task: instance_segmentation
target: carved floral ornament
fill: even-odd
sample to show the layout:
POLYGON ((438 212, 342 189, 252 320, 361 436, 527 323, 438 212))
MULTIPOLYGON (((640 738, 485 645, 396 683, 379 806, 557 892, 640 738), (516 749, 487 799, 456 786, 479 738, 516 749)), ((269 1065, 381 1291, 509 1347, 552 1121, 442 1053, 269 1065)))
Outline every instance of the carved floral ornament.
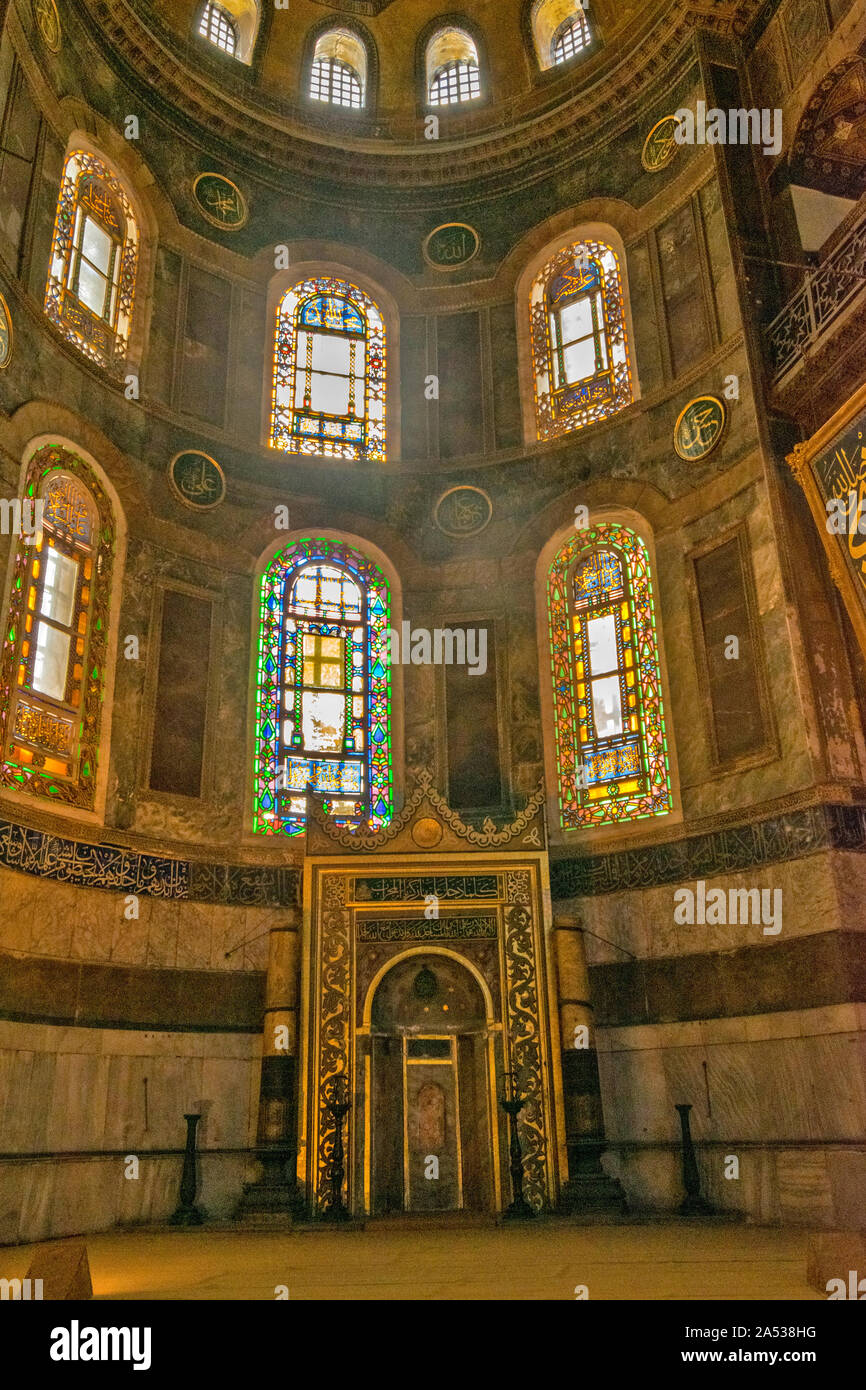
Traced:
POLYGON ((523 851, 544 848, 545 836, 543 815, 544 789, 541 782, 514 821, 499 829, 489 816, 484 819, 481 829, 468 825, 433 786, 431 774, 425 769, 419 776, 413 793, 400 812, 380 831, 362 823, 356 830, 338 828, 323 815, 315 799, 310 799, 307 815, 307 854, 333 854, 335 844, 348 850, 368 851, 380 848, 447 851, 454 848, 463 849, 469 846, 480 850, 505 847, 523 851))

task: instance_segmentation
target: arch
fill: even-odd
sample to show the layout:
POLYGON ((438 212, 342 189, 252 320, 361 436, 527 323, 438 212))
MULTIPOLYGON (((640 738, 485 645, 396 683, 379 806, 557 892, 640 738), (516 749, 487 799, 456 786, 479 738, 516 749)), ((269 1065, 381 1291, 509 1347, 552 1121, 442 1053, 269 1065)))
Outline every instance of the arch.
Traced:
POLYGON ((273 447, 292 452, 353 460, 385 461, 387 440, 385 323, 379 305, 354 283, 324 274, 299 281, 284 292, 277 305, 269 444, 273 447))
POLYGON ((460 105, 478 100, 484 95, 483 91, 481 55, 478 40, 459 17, 438 22, 425 39, 423 64, 424 101, 427 106, 434 107, 460 105))
POLYGON ((261 9, 260 0, 206 0, 198 8, 194 18, 194 28, 198 37, 245 65, 251 65, 261 22, 261 9))
POLYGON ((600 240, 587 229, 587 235, 559 247, 541 266, 530 285, 528 296, 528 332, 534 405, 534 436, 539 440, 555 438, 607 418, 631 404, 634 394, 625 293, 619 257, 611 240, 600 240))
POLYGON ((855 52, 842 59, 818 84, 808 101, 797 128, 790 155, 791 175, 793 182, 833 195, 856 201, 866 190, 866 162, 862 156, 866 145, 866 56, 855 52))
POLYGON ((391 591, 385 573, 366 555, 349 543, 320 536, 296 539, 274 555, 263 572, 259 590, 254 765, 254 831, 261 834, 300 834, 305 826, 307 786, 322 797, 326 812, 343 826, 365 821, 379 829, 390 821, 393 809, 392 693, 390 659, 391 591))
POLYGON ((665 716, 665 704, 649 545, 633 525, 614 519, 597 521, 584 529, 573 529, 557 547, 544 577, 554 765, 559 825, 565 830, 600 828, 670 814, 673 810, 673 783, 665 716))
POLYGON ((342 25, 338 27, 330 25, 314 37, 312 51, 304 68, 309 74, 306 84, 307 97, 312 101, 326 103, 343 109, 358 110, 367 107, 370 84, 370 54, 368 42, 357 26, 342 25))
POLYGON ((114 374, 119 374, 126 363, 129 348, 140 255, 139 223, 127 187, 105 158, 82 146, 69 151, 65 160, 54 227, 44 305, 45 313, 65 336, 88 357, 114 374))
POLYGON ((112 575, 119 558, 118 520, 107 488, 90 462, 65 444, 38 441, 25 469, 18 546, 14 554, 3 645, 0 649, 0 787, 87 811, 95 810, 100 773, 100 737, 106 691, 110 688, 112 575))
POLYGON ((476 964, 453 949, 430 943, 424 943, 406 949, 382 964, 375 973, 370 982, 364 999, 362 1021, 363 1031, 368 1032, 372 1024, 372 1011, 375 998, 379 986, 387 974, 395 967, 413 957, 428 955, 440 955, 448 958, 465 968, 479 989, 484 1002, 485 1016, 485 1024, 489 1029, 495 1022, 496 1016, 490 988, 476 964))
POLYGON ((576 0, 532 0, 529 19, 537 61, 543 72, 564 64, 584 54, 592 44, 592 35, 585 8, 576 0))

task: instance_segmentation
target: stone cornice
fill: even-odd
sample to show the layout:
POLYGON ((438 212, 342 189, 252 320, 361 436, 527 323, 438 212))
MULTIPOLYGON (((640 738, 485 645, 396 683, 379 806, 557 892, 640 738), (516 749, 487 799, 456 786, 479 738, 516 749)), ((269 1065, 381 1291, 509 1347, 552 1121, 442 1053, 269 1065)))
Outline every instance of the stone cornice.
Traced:
MULTIPOLYGON (((231 80, 191 62, 175 37, 148 20, 131 0, 67 0, 67 7, 98 42, 103 62, 112 48, 122 70, 145 104, 157 104, 164 119, 181 127, 185 139, 208 148, 221 147, 232 161, 246 161, 262 179, 281 171, 317 183, 338 185, 342 198, 351 187, 387 197, 387 191, 474 185, 474 194, 519 186, 521 175, 537 179, 561 163, 598 152, 632 124, 658 84, 675 81, 688 68, 688 49, 694 58, 694 31, 701 26, 723 34, 735 33, 758 7, 758 0, 712 4, 675 0, 631 27, 618 42, 601 51, 582 75, 569 72, 558 83, 524 92, 468 118, 448 117, 449 138, 426 142, 423 118, 381 111, 371 120, 314 117, 298 104, 268 96, 246 78, 231 80)), ((315 193, 327 199, 326 189, 315 193)))

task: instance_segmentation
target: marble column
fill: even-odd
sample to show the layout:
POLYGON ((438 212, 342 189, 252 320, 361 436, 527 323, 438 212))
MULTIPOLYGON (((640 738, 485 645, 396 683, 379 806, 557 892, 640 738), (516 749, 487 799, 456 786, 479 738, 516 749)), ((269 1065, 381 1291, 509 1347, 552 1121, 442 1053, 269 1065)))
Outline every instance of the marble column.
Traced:
POLYGON ((600 1160, 605 1147, 605 1133, 588 968, 583 930, 579 920, 558 916, 554 920, 555 955, 557 967, 560 1038, 568 1163, 568 1179, 562 1188, 560 1206, 567 1211, 626 1210, 625 1198, 619 1183, 605 1175, 600 1160))
POLYGON ((239 1212, 295 1212, 301 1203, 297 1188, 297 1118, 298 1012, 301 913, 299 908, 291 908, 270 933, 265 1011, 263 1021, 263 1042, 256 1155, 262 1166, 262 1176, 254 1183, 245 1185, 239 1212))

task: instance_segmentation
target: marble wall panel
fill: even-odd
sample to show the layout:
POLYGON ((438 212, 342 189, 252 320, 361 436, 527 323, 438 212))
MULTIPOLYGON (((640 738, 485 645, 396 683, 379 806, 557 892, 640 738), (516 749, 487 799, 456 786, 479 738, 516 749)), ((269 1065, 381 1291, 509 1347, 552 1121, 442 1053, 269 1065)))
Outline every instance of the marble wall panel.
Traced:
POLYGON ((787 1036, 750 1038, 745 1019, 711 1020, 702 1024, 652 1025, 636 1029, 598 1029, 599 1062, 608 1139, 639 1142, 677 1137, 676 1104, 692 1103, 691 1121, 694 1138, 727 1142, 779 1141, 808 1146, 810 1139, 824 1142, 858 1140, 866 1136, 866 1034, 846 1029, 851 1011, 827 1009, 787 1015, 787 1036))
MULTIPOLYGON (((0 1243, 26 1243, 109 1229, 117 1224, 165 1223, 178 1204, 182 1156, 142 1157, 138 1179, 125 1178, 123 1160, 118 1157, 48 1160, 29 1163, 0 1161, 0 1243)), ((249 1164, 242 1154, 202 1154, 198 1168, 199 1187, 196 1201, 209 1217, 229 1219, 236 1205, 249 1164)), ((115 1290, 104 1289, 105 1297, 115 1290)))
POLYGON ((134 1148, 135 1152, 156 1148, 182 1148, 185 1140, 184 1113, 206 1101, 208 1118, 201 1128, 201 1147, 246 1148, 254 1129, 257 1113, 260 1041, 256 1036, 151 1032, 101 1029, 45 1027, 7 1022, 0 1025, 0 1127, 4 1153, 97 1151, 134 1148), (147 1110, 145 1115, 145 1079, 147 1083, 147 1110))

